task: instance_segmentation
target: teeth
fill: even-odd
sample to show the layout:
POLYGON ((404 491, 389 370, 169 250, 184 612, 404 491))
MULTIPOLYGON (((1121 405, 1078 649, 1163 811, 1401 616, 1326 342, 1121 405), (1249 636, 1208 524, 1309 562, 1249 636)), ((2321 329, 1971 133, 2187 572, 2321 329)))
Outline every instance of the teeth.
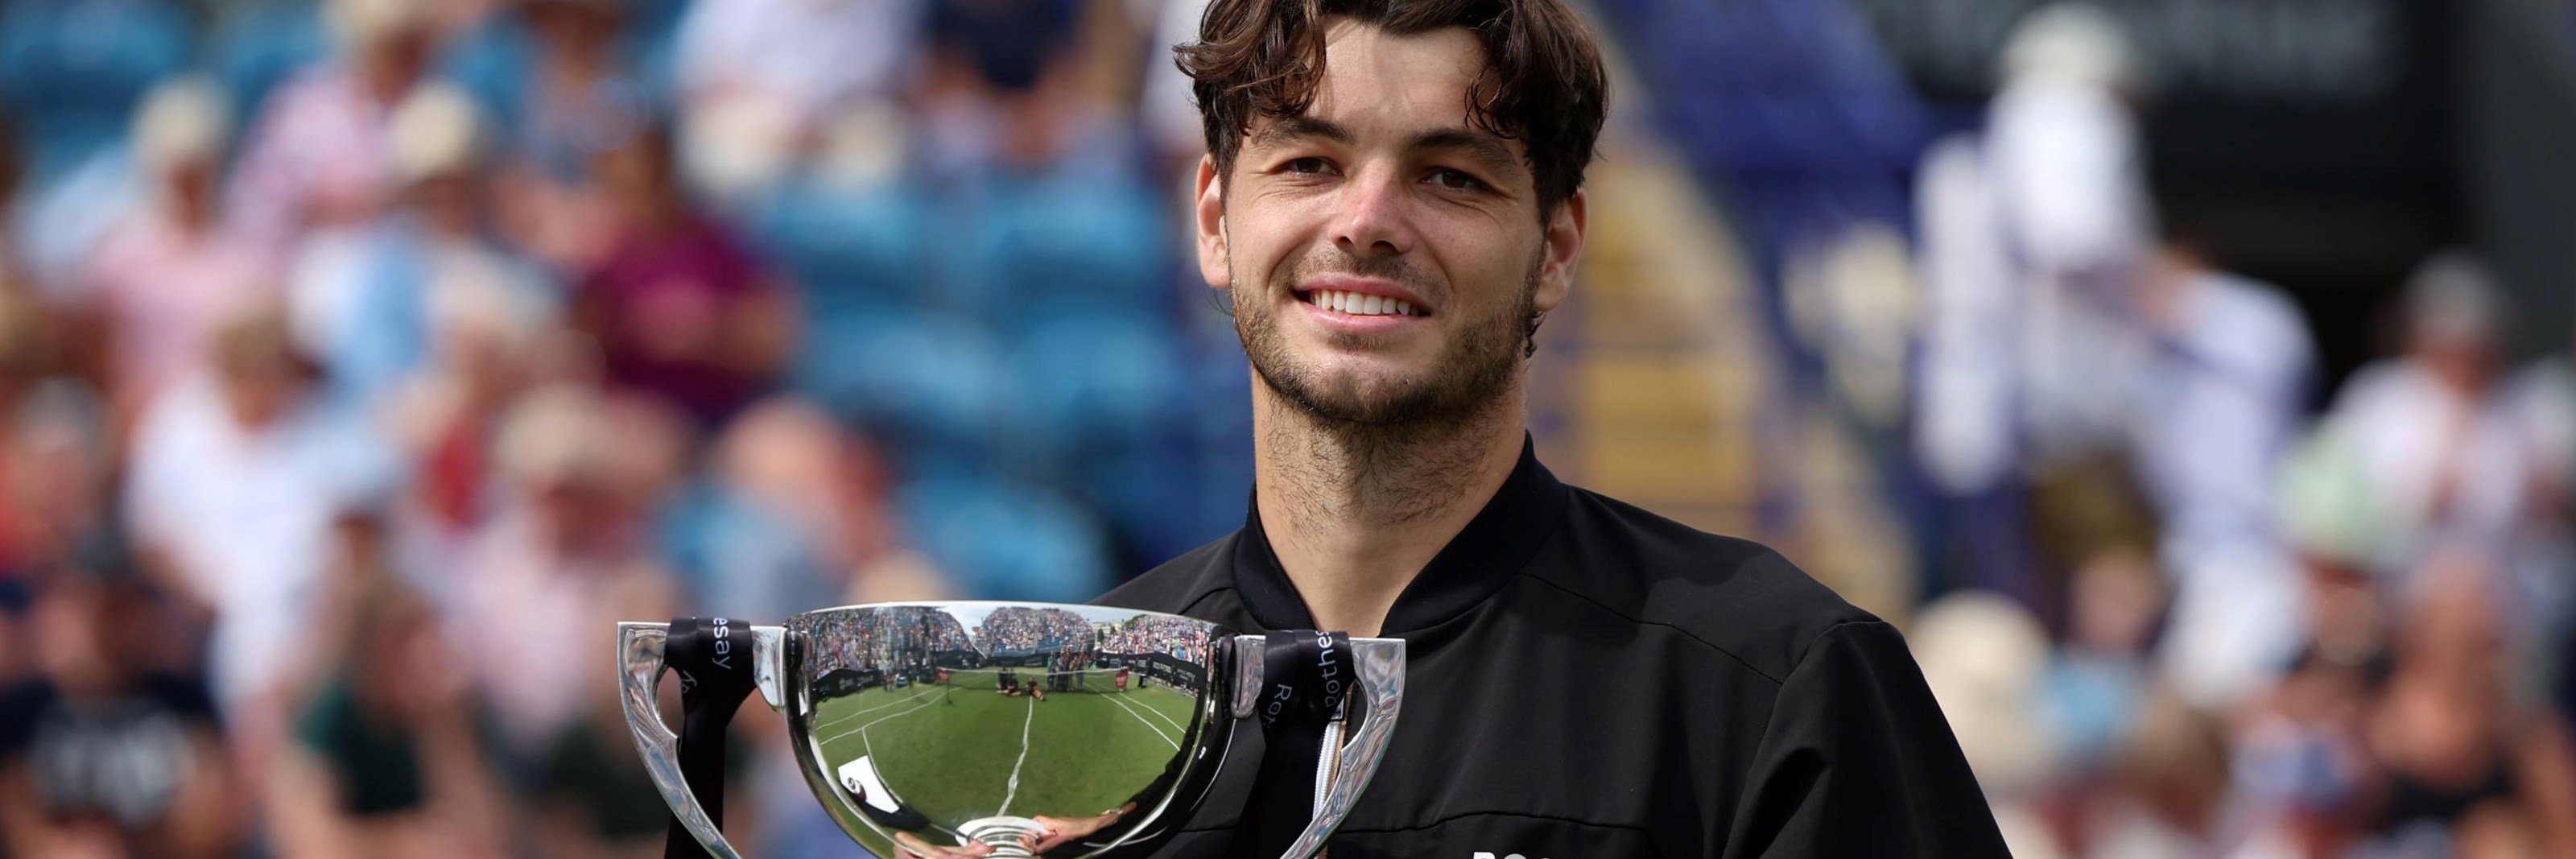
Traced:
POLYGON ((1328 310, 1355 315, 1396 315, 1415 316, 1422 315, 1408 302, 1388 297, 1341 291, 1317 291, 1309 294, 1307 300, 1311 303, 1328 310))

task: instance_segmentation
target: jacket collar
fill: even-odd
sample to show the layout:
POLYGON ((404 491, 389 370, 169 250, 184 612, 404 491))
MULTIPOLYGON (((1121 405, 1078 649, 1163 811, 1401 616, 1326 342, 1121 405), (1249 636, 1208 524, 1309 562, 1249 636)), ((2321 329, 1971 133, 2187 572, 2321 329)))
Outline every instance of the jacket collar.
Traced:
MULTIPOLYGON (((1514 470, 1481 510, 1413 579, 1396 600, 1382 626, 1382 635, 1399 636, 1419 631, 1459 616, 1491 596, 1523 568, 1555 530, 1566 509, 1569 491, 1537 459, 1528 435, 1514 470)), ((1312 629, 1315 622, 1274 552, 1260 522, 1256 496, 1236 544, 1232 565, 1236 588, 1249 612, 1265 629, 1312 629)))

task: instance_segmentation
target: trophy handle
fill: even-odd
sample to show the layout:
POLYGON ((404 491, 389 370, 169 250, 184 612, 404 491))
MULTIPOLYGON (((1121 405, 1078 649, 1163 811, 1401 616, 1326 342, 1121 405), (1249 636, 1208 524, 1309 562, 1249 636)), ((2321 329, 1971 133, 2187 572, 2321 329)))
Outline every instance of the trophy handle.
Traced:
MULTIPOLYGON (((1356 693, 1365 697, 1357 727, 1344 729, 1338 764, 1317 800, 1310 822, 1288 849, 1283 859, 1307 859, 1320 853, 1327 838, 1338 827, 1379 766, 1396 725, 1404 683, 1406 657, 1404 640, 1389 638, 1354 638, 1349 641, 1360 679, 1356 693)), ((1243 660, 1258 665, 1260 658, 1243 660)))
MULTIPOLYGON (((679 738, 661 718, 656 687, 665 668, 664 647, 669 637, 669 623, 620 622, 617 654, 621 703, 634 740, 652 781, 677 819, 715 859, 742 859, 701 806, 682 773, 678 750, 679 738)), ((765 702, 775 709, 784 706, 782 672, 786 629, 774 626, 754 626, 752 664, 755 680, 765 702)))

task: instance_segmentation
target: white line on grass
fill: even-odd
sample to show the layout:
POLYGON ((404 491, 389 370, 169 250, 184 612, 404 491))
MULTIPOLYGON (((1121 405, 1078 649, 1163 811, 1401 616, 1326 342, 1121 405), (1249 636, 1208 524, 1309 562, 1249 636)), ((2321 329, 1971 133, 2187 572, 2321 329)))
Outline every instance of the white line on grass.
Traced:
POLYGON ((900 700, 878 704, 848 713, 827 721, 817 723, 814 727, 819 728, 847 721, 868 713, 913 702, 934 690, 934 688, 926 685, 900 700))
POLYGON ((834 735, 821 741, 821 743, 829 743, 838 741, 854 734, 861 734, 874 725, 890 719, 913 713, 944 700, 949 693, 944 692, 940 695, 920 702, 910 709, 880 717, 863 724, 857 728, 834 735))
POLYGON ((1027 715, 1024 719, 1023 738, 1023 748, 1008 779, 1006 796, 999 809, 995 812, 996 816, 1007 816, 1009 807, 1015 797, 1020 784, 1021 770, 1025 763, 1030 747, 1030 728, 1033 723, 1035 698, 1029 700, 1027 715))
POLYGON ((1144 704, 1131 705, 1141 708, 1147 712, 1162 719, 1175 730, 1186 733, 1186 727, 1156 707, 1144 704))
POLYGON ((1179 747, 1177 741, 1137 711, 1137 705, 1132 705, 1120 700, 1118 695, 1105 696, 1126 710, 1158 735, 1172 745, 1176 751, 1179 747))

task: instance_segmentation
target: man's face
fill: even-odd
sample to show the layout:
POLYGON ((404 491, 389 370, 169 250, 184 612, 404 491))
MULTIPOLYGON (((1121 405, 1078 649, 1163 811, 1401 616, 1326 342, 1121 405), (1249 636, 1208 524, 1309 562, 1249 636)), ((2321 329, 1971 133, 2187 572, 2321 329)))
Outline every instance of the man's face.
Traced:
POLYGON ((1390 424, 1463 417, 1488 407, 1516 385, 1525 336, 1533 314, 1554 308, 1566 295, 1583 228, 1584 202, 1578 193, 1540 223, 1535 185, 1520 143, 1479 130, 1468 119, 1468 91, 1485 64, 1477 38, 1461 27, 1403 37, 1340 20, 1327 28, 1326 73, 1305 116, 1256 120, 1221 185, 1211 159, 1201 163, 1196 221, 1202 274, 1211 287, 1232 289, 1236 324, 1252 365, 1267 385, 1310 414, 1343 422, 1390 424))

